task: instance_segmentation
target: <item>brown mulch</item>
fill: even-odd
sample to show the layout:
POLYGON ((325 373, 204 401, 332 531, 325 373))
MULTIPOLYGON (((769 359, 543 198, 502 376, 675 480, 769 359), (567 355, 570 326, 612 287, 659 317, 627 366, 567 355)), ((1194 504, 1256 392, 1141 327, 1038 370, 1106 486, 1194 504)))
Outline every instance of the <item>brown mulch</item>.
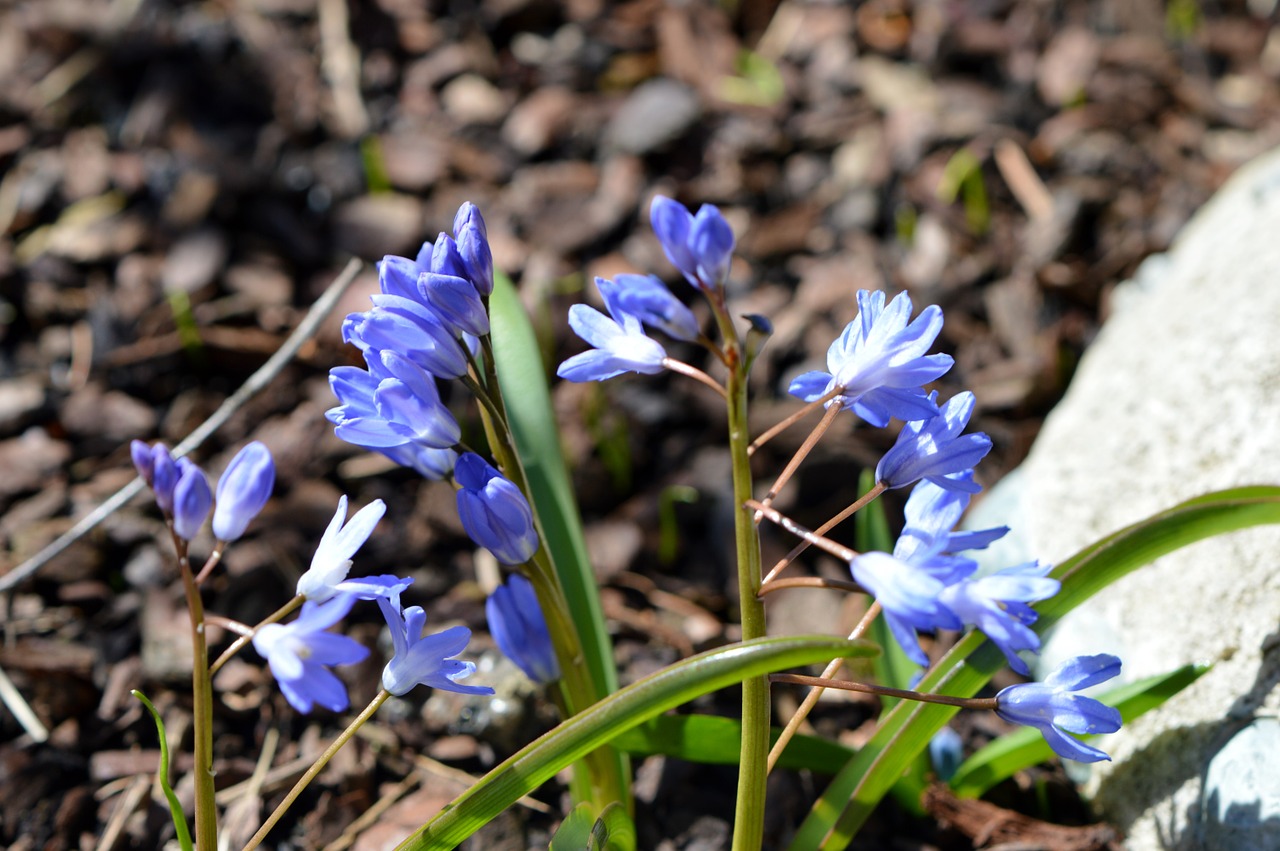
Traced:
MULTIPOLYGON (((322 0, 168 3, 143 0, 13 0, 0 10, 0 575, 27 559, 130 480, 129 439, 180 441, 269 357, 348 258, 410 253, 449 224, 461 200, 481 205, 498 265, 518 280, 553 363, 579 348, 566 326, 567 305, 596 298, 591 276, 656 271, 674 280, 646 221, 653 194, 718 205, 738 231, 734 306, 771 317, 776 328, 755 373, 756 432, 795 408, 784 392, 791 377, 822 365, 826 347, 853 314, 856 288, 883 287, 947 311, 941 346, 957 358, 940 391, 973 390, 995 450, 979 472, 988 485, 1020 461, 1106 313, 1111 289, 1159 251, 1237 166, 1280 142, 1280 43, 1268 3, 876 0, 850 5, 789 0, 710 2, 322 0)), ((344 827, 382 800, 390 809, 348 840, 369 849, 418 825, 460 789, 457 771, 481 773, 551 721, 484 634, 483 595, 448 493, 337 441, 324 419, 327 368, 359 358, 341 343, 337 315, 265 392, 253 399, 196 456, 213 473, 249 438, 266 441, 279 464, 276 497, 206 589, 211 611, 253 623, 288 597, 340 495, 388 501, 389 515, 358 560, 361 571, 409 573, 433 623, 472 626, 482 677, 508 695, 503 707, 417 693, 385 710, 374 730, 327 769, 279 833, 310 849, 340 840, 344 827)), ((173 832, 145 777, 158 762, 154 726, 128 691, 139 687, 155 701, 179 746, 190 722, 184 695, 185 615, 155 508, 141 497, 0 599, 0 666, 50 735, 37 745, 9 711, 0 712, 0 844, 43 849, 159 847, 173 832)), ((731 640, 734 582, 727 554, 728 479, 718 402, 695 384, 663 376, 554 388, 624 679, 631 680, 677 658, 731 640)), ((279 734, 266 783, 238 799, 228 831, 250 830, 341 723, 331 714, 295 715, 251 652, 219 675, 218 788, 234 789, 279 734)), ((734 772, 653 758, 637 763, 642 848, 711 849, 726 841, 734 772)), ((890 436, 838 425, 777 504, 811 527, 846 505, 859 470, 878 459, 890 436)), ((972 847, 972 836, 891 810, 868 833, 907 847, 972 847)), ((774 629, 840 629, 853 614, 837 600, 802 595, 770 604, 774 629)), ((782 842, 824 781, 785 773, 771 790, 770 841, 782 842)), ((484 848, 543 846, 556 817, 518 807, 490 827, 484 848)), ((814 716, 820 730, 856 743, 872 709, 838 699, 814 716)), ((780 469, 804 435, 796 428, 756 456, 761 480, 780 469)), ((377 691, 378 653, 349 679, 357 704, 377 691)), ((363 310, 376 284, 366 273, 338 311, 363 310)), ((379 633, 377 615, 356 616, 351 633, 372 644, 379 633)), ((779 558, 789 542, 773 534, 765 558, 779 558)), ((734 711, 732 694, 699 706, 734 711)), ((559 813, 559 788, 541 795, 559 813)))

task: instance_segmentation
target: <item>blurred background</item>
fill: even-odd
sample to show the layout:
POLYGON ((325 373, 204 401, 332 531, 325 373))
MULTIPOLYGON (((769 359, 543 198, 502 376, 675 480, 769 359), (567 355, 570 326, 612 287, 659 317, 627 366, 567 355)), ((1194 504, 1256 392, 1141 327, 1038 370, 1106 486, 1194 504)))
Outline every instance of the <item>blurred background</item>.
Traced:
MULTIPOLYGON (((180 441, 272 354, 350 257, 413 256, 470 199, 484 212, 497 265, 516 280, 543 342, 548 370, 581 347, 564 320, 570 303, 597 300, 592 277, 655 271, 698 310, 647 226, 654 194, 720 207, 739 235, 730 291, 736 312, 768 315, 776 330, 756 368, 753 425, 758 433, 796 407, 784 390, 795 374, 824 366, 826 348, 855 313, 855 290, 879 287, 945 309, 941 347, 957 359, 940 392, 975 391, 975 424, 996 442, 978 477, 989 486, 1020 461, 1108 311, 1111 290, 1172 241, 1181 227, 1237 167, 1280 143, 1280 43, 1273 2, 1056 0, 809 2, 461 0, 10 0, 0 5, 0 573, 21 563, 132 479, 129 439, 180 441)), ((455 518, 452 493, 338 441, 325 421, 328 367, 360 360, 340 339, 341 315, 366 308, 377 282, 369 266, 312 343, 194 456, 214 474, 247 439, 263 439, 278 459, 277 496, 206 588, 210 610, 253 623, 287 599, 341 493, 391 507, 355 571, 408 573, 433 625, 469 624, 481 674, 508 699, 491 705, 414 694, 384 710, 383 723, 325 773, 281 831, 303 847, 374 847, 417 826, 461 788, 458 771, 480 772, 554 720, 486 637, 476 555, 455 518), (380 801, 390 808, 368 829, 343 828, 380 801)), ((178 741, 185 727, 186 617, 155 507, 141 497, 1 598, 0 664, 49 735, 37 744, 8 711, 0 714, 0 841, 16 848, 157 848, 171 833, 164 809, 135 778, 156 768, 155 729, 127 692, 139 686, 159 705, 178 741)), ((719 400, 692 382, 668 375, 553 388, 624 680, 734 638, 728 468, 719 400)), ((296 717, 252 653, 220 674, 219 787, 247 779, 264 750, 287 769, 339 729, 335 716, 296 717)), ((727 841, 735 773, 652 758, 638 762, 642 848, 713 848, 727 841)), ((893 435, 841 422, 827 436, 777 506, 812 527, 853 501, 857 475, 890 445, 893 435)), ((857 611, 814 593, 770 604, 775 631, 840 630, 857 611)), ((912 847, 972 847, 967 838, 890 810, 869 830, 866 848, 891 835, 912 847)), ((556 816, 520 808, 494 823, 478 848, 543 847, 556 816)), ((784 838, 823 781, 783 772, 771 788, 770 836, 784 838)), ((818 730, 857 745, 876 705, 843 695, 813 716, 818 730)), ((755 456, 760 480, 771 479, 805 436, 799 425, 755 456)), ((247 811, 278 798, 297 770, 238 796, 247 811)), ((374 694, 381 660, 350 675, 355 704, 374 694)), ((376 642, 379 616, 357 615, 351 634, 376 642)), ((1057 814, 1085 818, 1061 777, 1045 772, 1067 800, 1057 814)), ((780 557, 790 542, 771 532, 765 559, 780 557)), ((453 392, 459 413, 479 432, 463 393, 453 392)), ((979 739, 1000 732, 993 719, 966 733, 979 739)), ((731 693, 698 707, 734 711, 731 693)), ((835 562, 813 559, 809 568, 837 576, 835 562)), ((672 353, 712 370, 693 349, 672 353)))

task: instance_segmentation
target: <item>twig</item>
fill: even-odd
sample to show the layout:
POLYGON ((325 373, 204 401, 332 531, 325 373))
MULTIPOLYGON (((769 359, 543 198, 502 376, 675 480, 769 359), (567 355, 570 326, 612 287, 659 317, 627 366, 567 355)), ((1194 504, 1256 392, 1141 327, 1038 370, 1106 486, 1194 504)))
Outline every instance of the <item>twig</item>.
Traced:
MULTIPOLYGON (((197 448, 231 418, 237 410, 272 381, 325 320, 363 267, 362 261, 353 258, 320 298, 313 305, 297 328, 274 355, 261 367, 205 421, 172 450, 176 459, 197 448)), ((141 477, 137 477, 65 533, 28 560, 0 577, 0 592, 7 591, 26 579, 124 505, 146 486, 141 477)))
POLYGON ((1038 220, 1050 218, 1053 214, 1054 206, 1052 195, 1032 166, 1022 148, 1009 139, 1003 139, 995 146, 994 159, 998 169, 1014 196, 1032 219, 1038 220))
POLYGON ((27 734, 37 743, 42 743, 48 740, 49 734, 47 730, 18 690, 2 669, 0 669, 0 698, 14 716, 27 734))

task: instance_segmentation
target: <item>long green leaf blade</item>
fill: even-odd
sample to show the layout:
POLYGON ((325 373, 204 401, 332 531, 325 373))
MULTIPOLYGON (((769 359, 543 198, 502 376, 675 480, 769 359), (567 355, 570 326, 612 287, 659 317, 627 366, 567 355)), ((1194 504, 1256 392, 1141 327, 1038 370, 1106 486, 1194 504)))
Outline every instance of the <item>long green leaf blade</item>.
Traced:
MULTIPOLYGON (((658 716, 618 736, 612 743, 614 747, 633 755, 645 756, 660 754, 702 764, 738 764, 743 726, 738 718, 693 714, 658 716)), ((829 775, 836 774, 856 751, 821 737, 799 734, 792 739, 780 757, 777 767, 796 770, 805 769, 829 775)), ((782 728, 774 727, 771 731, 771 745, 778 737, 782 728)))
POLYGON ((556 772, 623 732, 663 712, 699 696, 739 682, 747 678, 839 657, 869 656, 879 651, 872 643, 825 636, 757 639, 702 653, 668 667, 625 688, 565 721, 496 767, 488 775, 456 799, 451 806, 401 844, 399 849, 449 849, 456 845, 517 800, 554 776, 556 772))
MULTIPOLYGON (((1103 538, 1058 566, 1051 574, 1064 583, 1058 595, 1037 605, 1040 616, 1035 627, 1040 634, 1109 583, 1167 553, 1208 537, 1253 526, 1280 522, 1280 487, 1259 486, 1225 490, 1195 498, 1103 538)), ((817 848, 843 850, 913 757, 924 749, 933 734, 956 712, 955 708, 903 702, 882 718, 879 730, 830 784, 799 829, 790 846, 793 851, 817 848)), ((976 693, 1005 662, 1002 653, 975 631, 964 637, 923 677, 918 690, 968 697, 976 693)))
MULTIPOLYGON (((970 756, 958 769, 949 783, 958 797, 976 798, 1014 774, 1052 758, 1054 753, 1036 728, 1023 727, 992 742, 970 756)), ((1152 676, 1141 681, 1116 688, 1097 696, 1102 702, 1119 710, 1125 724, 1158 706, 1210 670, 1208 665, 1188 665, 1168 673, 1152 676)), ((1080 737, 1086 741, 1097 739, 1097 735, 1080 737)))
POLYGON ((594 573, 589 561, 578 508, 561 448, 543 364, 533 327, 511 281, 500 273, 495 273, 495 287, 490 299, 491 334, 496 367, 515 442, 554 565, 580 637, 589 670, 601 697, 618 689, 617 676, 594 573))

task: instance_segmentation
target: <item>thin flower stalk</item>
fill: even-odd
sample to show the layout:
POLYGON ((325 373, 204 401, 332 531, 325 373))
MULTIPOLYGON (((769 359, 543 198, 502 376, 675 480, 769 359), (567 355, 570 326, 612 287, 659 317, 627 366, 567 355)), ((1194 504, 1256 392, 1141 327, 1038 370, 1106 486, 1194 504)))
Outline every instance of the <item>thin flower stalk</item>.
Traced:
MULTIPOLYGON (((821 697, 825 689, 821 686, 814 686, 809 692, 787 723, 770 751, 768 758, 768 771, 772 771, 787 745, 797 732, 821 697)), ((880 603, 873 603, 848 636, 850 640, 861 639, 881 612, 880 603)), ((847 661, 840 657, 828 663, 821 676, 827 679, 836 677, 847 661)))
POLYGON ((243 851, 250 851, 260 846, 270 832, 310 783, 327 765, 336 754, 377 711, 392 695, 385 690, 380 690, 372 701, 330 745, 296 783, 282 801, 244 847, 243 851))

